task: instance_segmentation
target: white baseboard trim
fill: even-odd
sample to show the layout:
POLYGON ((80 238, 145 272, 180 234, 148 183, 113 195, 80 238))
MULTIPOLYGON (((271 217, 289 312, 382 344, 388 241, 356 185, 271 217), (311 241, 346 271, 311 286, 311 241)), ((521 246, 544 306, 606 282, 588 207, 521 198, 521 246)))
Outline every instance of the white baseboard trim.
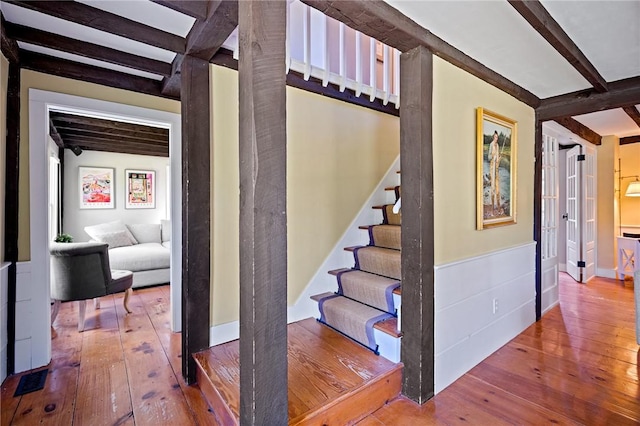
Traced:
POLYGON ((556 302, 552 304, 542 311, 542 316, 558 305, 559 305, 559 301, 556 301, 556 302))
POLYGON ((209 345, 214 346, 234 340, 239 339, 239 320, 230 322, 210 327, 210 341, 209 345))
POLYGON ((566 263, 559 263, 558 266, 559 271, 562 272, 567 272, 567 267, 566 263))
POLYGON ((597 276, 607 278, 613 279, 617 279, 617 274, 615 269, 601 268, 597 268, 596 273, 597 276))

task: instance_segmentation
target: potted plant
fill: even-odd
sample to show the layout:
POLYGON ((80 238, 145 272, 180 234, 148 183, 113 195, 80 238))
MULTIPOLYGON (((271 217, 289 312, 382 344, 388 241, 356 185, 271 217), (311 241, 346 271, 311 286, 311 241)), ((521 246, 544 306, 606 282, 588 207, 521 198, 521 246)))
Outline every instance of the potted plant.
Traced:
POLYGON ((70 234, 62 233, 57 235, 54 241, 60 243, 68 243, 73 242, 73 238, 70 234))

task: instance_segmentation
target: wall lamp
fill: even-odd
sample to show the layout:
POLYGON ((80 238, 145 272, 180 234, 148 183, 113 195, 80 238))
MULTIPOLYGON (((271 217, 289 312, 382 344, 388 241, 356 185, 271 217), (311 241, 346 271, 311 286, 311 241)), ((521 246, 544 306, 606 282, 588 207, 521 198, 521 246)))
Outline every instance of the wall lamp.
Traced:
POLYGON ((625 196, 630 197, 640 197, 640 176, 637 175, 633 176, 622 176, 621 169, 621 161, 622 160, 618 159, 618 170, 613 172, 618 172, 618 189, 616 190, 618 193, 618 204, 619 226, 619 232, 622 237, 622 224, 621 220, 622 216, 621 211, 621 199, 622 181, 625 179, 630 179, 635 178, 635 181, 631 182, 628 186, 625 192, 625 196))

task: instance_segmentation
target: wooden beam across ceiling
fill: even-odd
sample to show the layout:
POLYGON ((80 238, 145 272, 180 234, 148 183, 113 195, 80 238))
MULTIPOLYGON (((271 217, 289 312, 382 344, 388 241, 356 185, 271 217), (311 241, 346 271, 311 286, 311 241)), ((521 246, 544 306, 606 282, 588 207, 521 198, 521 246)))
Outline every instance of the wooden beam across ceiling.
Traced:
POLYGON ((153 2, 197 19, 206 19, 209 1, 197 0, 151 0, 153 2))
POLYGON ((606 81, 573 41, 538 0, 508 0, 511 5, 553 48, 557 51, 594 87, 597 92, 607 92, 607 83, 606 81))
MULTIPOLYGON (((206 61, 210 61, 225 41, 238 25, 238 0, 220 0, 213 2, 205 2, 209 5, 205 19, 197 19, 186 38, 186 46, 185 55, 189 55, 206 61)), ((163 93, 179 96, 180 90, 180 72, 183 59, 183 55, 178 54, 174 60, 172 66, 172 74, 163 80, 163 93)), ((182 3, 178 1, 162 2, 165 3, 182 3)))
POLYGON ((640 113, 638 110, 636 106, 626 106, 628 107, 623 107, 624 112, 635 122, 638 127, 640 127, 640 113))
POLYGON ((8 23, 6 25, 7 34, 13 39, 19 41, 70 53, 81 56, 111 63, 159 75, 170 75, 171 71, 171 64, 164 62, 128 53, 122 51, 51 33, 25 26, 8 23))
POLYGON ((161 92, 161 82, 154 80, 107 69, 95 66, 83 64, 76 62, 28 51, 20 50, 20 54, 21 60, 20 64, 23 68, 54 75, 98 84, 151 95, 173 99, 178 98, 166 95, 161 92))
POLYGON ((640 135, 636 136, 632 136, 628 137, 620 138, 620 142, 619 140, 620 145, 623 145, 635 143, 640 143, 640 135))
POLYGON ((169 139, 169 130, 164 128, 129 123, 120 121, 63 113, 54 111, 50 113, 50 116, 53 121, 57 123, 73 123, 84 126, 94 126, 104 128, 106 132, 109 129, 119 132, 124 132, 128 131, 140 133, 145 133, 155 135, 162 137, 167 140, 169 139))
POLYGON ((0 37, 1 51, 4 56, 12 63, 16 64, 20 62, 19 53, 19 48, 15 40, 8 36, 6 32, 7 23, 4 18, 1 11, 0 14, 0 37))
POLYGON ((302 2, 343 23, 352 28, 376 39, 403 52, 408 51, 420 45, 427 47, 431 52, 445 60, 511 95, 517 99, 534 108, 540 104, 540 99, 532 93, 516 84, 450 45, 413 21, 393 7, 381 0, 302 0, 302 2))
POLYGON ((608 92, 600 93, 593 89, 579 91, 571 93, 543 99, 536 111, 539 115, 539 119, 543 121, 555 120, 557 118, 580 115, 603 110, 632 106, 640 103, 640 77, 633 77, 608 83, 608 92))
POLYGON ((36 1, 14 0, 4 0, 9 3, 68 21, 114 34, 173 52, 180 53, 185 52, 185 39, 181 37, 103 10, 73 1, 60 2, 56 1, 36 1))
POLYGON ((58 131, 63 140, 67 141, 71 138, 85 139, 113 141, 124 143, 140 144, 141 146, 160 147, 168 147, 168 140, 162 140, 144 139, 137 137, 132 137, 125 134, 113 133, 104 133, 82 128, 68 128, 58 127, 58 131))
POLYGON ((50 119, 49 126, 49 135, 59 148, 64 148, 64 143, 62 139, 53 122, 50 119))
POLYGON ((602 141, 602 136, 597 133, 588 127, 584 125, 576 120, 570 117, 563 117, 552 120, 554 121, 573 133, 585 140, 595 145, 601 145, 602 141))

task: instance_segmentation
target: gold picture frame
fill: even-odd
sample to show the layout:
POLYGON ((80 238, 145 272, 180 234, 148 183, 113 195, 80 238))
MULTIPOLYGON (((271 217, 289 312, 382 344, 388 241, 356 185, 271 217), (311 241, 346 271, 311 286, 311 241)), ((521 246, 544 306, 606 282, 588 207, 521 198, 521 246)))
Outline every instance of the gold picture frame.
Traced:
POLYGON ((481 230, 493 227, 516 224, 517 164, 517 122, 502 115, 477 107, 477 114, 477 229, 481 230))

